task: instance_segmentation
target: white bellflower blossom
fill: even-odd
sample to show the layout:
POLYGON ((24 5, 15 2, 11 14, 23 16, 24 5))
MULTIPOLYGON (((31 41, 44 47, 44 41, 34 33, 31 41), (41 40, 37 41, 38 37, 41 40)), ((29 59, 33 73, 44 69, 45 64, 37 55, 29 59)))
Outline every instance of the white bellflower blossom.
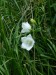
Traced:
POLYGON ((27 22, 23 22, 22 24, 22 28, 21 33, 26 33, 30 32, 31 28, 30 24, 27 22))
POLYGON ((21 48, 28 50, 28 51, 31 50, 34 45, 35 42, 30 33, 29 35, 25 37, 21 37, 21 43, 22 41, 21 48))

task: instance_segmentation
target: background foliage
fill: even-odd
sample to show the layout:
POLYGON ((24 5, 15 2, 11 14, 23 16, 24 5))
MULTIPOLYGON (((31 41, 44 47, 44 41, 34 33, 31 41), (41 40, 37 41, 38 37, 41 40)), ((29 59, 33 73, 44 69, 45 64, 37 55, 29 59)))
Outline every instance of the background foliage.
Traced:
POLYGON ((0 75, 56 75, 56 0, 0 0, 0 75), (21 49, 20 44, 21 46, 21 42, 20 40, 21 36, 24 36, 20 34, 21 28, 21 26, 22 22, 27 21, 32 25, 30 21, 31 18, 34 18, 35 19, 37 24, 35 25, 34 34, 34 36, 32 32, 31 32, 35 40, 35 45, 33 49, 28 52, 28 51, 21 49))

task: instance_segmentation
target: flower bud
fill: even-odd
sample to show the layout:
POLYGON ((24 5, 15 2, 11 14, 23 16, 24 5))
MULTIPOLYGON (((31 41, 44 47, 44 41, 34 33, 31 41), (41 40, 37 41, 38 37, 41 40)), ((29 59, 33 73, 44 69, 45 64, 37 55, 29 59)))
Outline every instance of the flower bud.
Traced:
POLYGON ((36 22, 33 18, 31 19, 30 20, 30 21, 32 24, 36 24, 36 22))

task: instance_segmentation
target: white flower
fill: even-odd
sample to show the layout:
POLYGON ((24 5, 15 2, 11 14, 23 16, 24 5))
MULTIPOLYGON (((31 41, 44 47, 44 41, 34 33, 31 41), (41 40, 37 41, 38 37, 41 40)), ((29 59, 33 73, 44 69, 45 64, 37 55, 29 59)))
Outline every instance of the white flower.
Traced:
POLYGON ((28 51, 31 50, 31 49, 33 46, 35 42, 30 33, 28 36, 24 37, 21 38, 21 42, 22 42, 21 48, 28 50, 28 51))
POLYGON ((27 22, 23 22, 22 24, 22 28, 21 33, 26 33, 30 32, 31 28, 30 24, 27 22))

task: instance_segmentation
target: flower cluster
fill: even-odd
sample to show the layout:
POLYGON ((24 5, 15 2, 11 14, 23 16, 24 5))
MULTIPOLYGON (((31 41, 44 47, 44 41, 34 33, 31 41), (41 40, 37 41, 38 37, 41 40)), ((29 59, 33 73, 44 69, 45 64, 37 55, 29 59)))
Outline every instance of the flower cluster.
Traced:
MULTIPOLYGON (((35 42, 30 33, 29 35, 22 37, 21 38, 21 43, 22 41, 21 48, 28 50, 28 51, 31 50, 34 45, 35 42)), ((29 33, 31 29, 31 25, 27 22, 23 22, 22 24, 22 28, 21 33, 29 33)))

